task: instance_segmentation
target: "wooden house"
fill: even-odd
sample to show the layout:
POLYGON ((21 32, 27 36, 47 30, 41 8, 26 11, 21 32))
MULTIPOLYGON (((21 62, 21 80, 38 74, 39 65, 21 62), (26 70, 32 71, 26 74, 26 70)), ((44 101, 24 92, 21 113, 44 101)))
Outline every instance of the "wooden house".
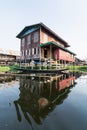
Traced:
POLYGON ((11 50, 7 50, 0 48, 0 65, 8 65, 6 64, 11 65, 17 63, 19 58, 20 58, 20 53, 17 51, 11 50))
POLYGON ((21 41, 20 49, 21 53, 21 62, 30 63, 32 60, 36 62, 43 61, 56 61, 61 64, 61 63, 63 64, 74 63, 75 61, 75 54, 66 48, 70 46, 67 42, 60 37, 54 32, 52 30, 42 23, 37 23, 39 24, 29 25, 31 26, 26 26, 17 36, 21 41))

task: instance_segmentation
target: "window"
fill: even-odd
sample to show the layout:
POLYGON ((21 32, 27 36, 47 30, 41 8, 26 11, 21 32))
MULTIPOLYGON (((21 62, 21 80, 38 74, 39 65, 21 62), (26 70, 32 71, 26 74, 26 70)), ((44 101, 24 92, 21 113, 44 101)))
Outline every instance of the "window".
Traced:
POLYGON ((30 55, 30 50, 31 49, 27 50, 27 55, 30 55))
POLYGON ((27 54, 27 49, 26 51, 26 56, 27 54))
POLYGON ((71 53, 71 58, 74 59, 74 55, 72 54, 71 53))
POLYGON ((44 49, 44 58, 47 58, 47 49, 44 49))
POLYGON ((31 54, 31 50, 29 48, 29 56, 31 54))
POLYGON ((27 38, 27 43, 30 44, 31 44, 31 35, 28 35, 27 38))
POLYGON ((39 38, 39 34, 40 33, 36 32, 34 34, 34 43, 38 42, 39 38))
POLYGON ((37 48, 32 48, 32 55, 36 55, 37 53, 37 48))
POLYGON ((27 50, 27 55, 29 55, 29 50, 27 50))
POLYGON ((34 48, 34 54, 36 54, 36 48, 34 48))
POLYGON ((69 57, 69 53, 67 51, 66 56, 68 59, 69 57))
POLYGON ((37 49, 37 50, 38 55, 40 51, 39 50, 39 46, 37 49))
POLYGON ((21 55, 24 56, 24 50, 22 50, 21 55))
POLYGON ((25 42, 25 38, 22 38, 21 41, 21 43, 24 47, 25 42))
POLYGON ((48 42, 48 35, 44 33, 44 42, 48 42))
POLYGON ((34 48, 32 48, 32 56, 34 53, 34 48))

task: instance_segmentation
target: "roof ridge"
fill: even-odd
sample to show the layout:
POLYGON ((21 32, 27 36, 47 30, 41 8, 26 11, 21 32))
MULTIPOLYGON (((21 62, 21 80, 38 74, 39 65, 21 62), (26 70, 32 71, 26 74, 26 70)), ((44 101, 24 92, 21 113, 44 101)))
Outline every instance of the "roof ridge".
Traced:
POLYGON ((39 23, 35 24, 33 24, 28 26, 24 26, 26 27, 15 37, 20 38, 24 35, 23 34, 28 30, 28 28, 35 26, 41 26, 39 27, 43 28, 51 34, 56 38, 63 44, 67 47, 71 46, 70 45, 58 35, 56 34, 58 33, 56 33, 47 26, 42 22, 39 23))

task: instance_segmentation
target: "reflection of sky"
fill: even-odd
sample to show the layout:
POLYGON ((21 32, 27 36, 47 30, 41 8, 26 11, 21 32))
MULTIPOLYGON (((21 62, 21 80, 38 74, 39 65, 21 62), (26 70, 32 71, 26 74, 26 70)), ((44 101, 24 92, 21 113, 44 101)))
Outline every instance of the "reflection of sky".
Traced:
POLYGON ((77 110, 79 114, 80 114, 83 121, 87 118, 87 111, 86 113, 87 109, 87 75, 85 76, 81 76, 81 77, 77 79, 77 85, 76 83, 75 88, 73 88, 71 93, 70 93, 68 98, 67 101, 68 105, 70 105, 76 112, 77 110))
POLYGON ((11 87, 15 87, 16 84, 17 86, 19 82, 17 81, 10 81, 12 82, 8 82, 0 83, 0 90, 1 90, 11 87))
POLYGON ((12 81, 12 82, 1 84, 0 85, 0 102, 1 106, 4 105, 5 105, 5 106, 11 102, 12 102, 13 99, 18 98, 19 93, 18 89, 19 85, 19 82, 17 81, 12 81))
POLYGON ((86 76, 82 76, 78 79, 77 80, 78 83, 75 88, 75 92, 78 94, 87 94, 87 74, 86 76))

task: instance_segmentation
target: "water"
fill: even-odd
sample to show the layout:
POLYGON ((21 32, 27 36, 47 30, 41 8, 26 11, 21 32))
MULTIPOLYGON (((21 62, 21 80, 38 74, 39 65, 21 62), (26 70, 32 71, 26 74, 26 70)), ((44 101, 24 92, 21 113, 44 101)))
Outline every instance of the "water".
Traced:
POLYGON ((4 81, 0 83, 0 130, 51 130, 87 130, 87 75, 81 76, 77 78, 75 76, 71 75, 65 75, 58 77, 54 77, 52 78, 51 76, 47 77, 24 77, 16 77, 11 80, 13 81, 6 81, 4 78, 4 81))

